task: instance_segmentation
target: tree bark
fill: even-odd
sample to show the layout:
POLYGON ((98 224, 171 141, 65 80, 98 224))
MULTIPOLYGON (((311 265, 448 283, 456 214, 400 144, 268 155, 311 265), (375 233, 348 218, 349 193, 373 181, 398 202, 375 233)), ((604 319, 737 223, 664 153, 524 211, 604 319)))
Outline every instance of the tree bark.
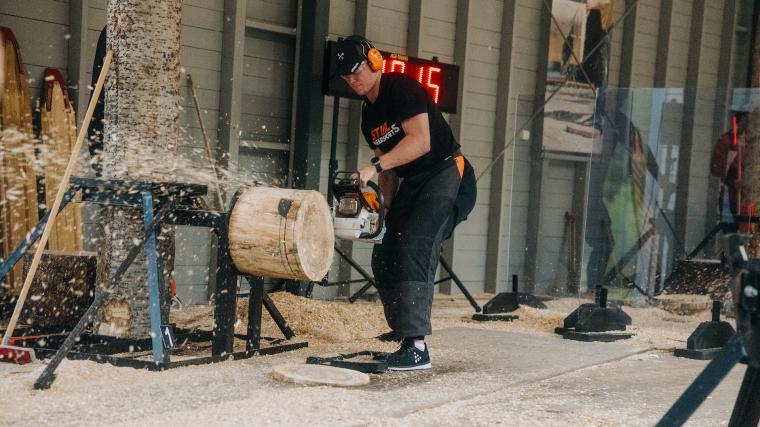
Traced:
MULTIPOLYGON (((757 205, 760 198, 760 110, 758 110, 758 95, 754 90, 750 98, 751 110, 749 114, 747 137, 742 160, 743 166, 741 181, 741 203, 753 203, 757 205)), ((750 82, 752 88, 760 88, 760 25, 756 25, 754 43, 752 50, 750 82)), ((757 231, 756 223, 752 228, 752 235, 748 249, 749 258, 760 258, 760 235, 757 231)), ((740 213, 742 213, 740 205, 740 213)))
MULTIPOLYGON (((180 38, 181 0, 108 0, 107 29, 108 48, 114 51, 113 63, 105 87, 103 176, 108 179, 124 179, 157 182, 172 182, 176 180, 176 150, 179 140, 180 38)), ((146 261, 144 251, 128 270, 120 283, 110 290, 110 298, 98 321, 98 333, 135 338, 143 338, 149 335, 150 327, 146 261)), ((102 208, 99 224, 98 261, 98 283, 102 285, 106 283, 138 238, 143 234, 143 222, 141 208, 102 208)), ((158 236, 158 253, 163 265, 162 275, 167 283, 173 268, 174 246, 173 228, 165 227, 158 236)), ((168 307, 162 310, 163 323, 167 323, 168 307)))

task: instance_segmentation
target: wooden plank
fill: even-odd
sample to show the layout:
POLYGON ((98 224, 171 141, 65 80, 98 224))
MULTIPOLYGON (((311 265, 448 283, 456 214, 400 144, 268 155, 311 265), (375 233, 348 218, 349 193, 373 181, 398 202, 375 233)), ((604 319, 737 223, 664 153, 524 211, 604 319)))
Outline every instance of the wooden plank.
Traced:
POLYGON ((91 74, 92 66, 92 56, 88 56, 89 32, 89 21, 88 10, 89 0, 70 0, 69 7, 70 37, 66 71, 70 88, 70 96, 76 108, 76 115, 83 118, 89 101, 90 92, 87 88, 91 81, 91 76, 87 75, 88 68, 91 74))
POLYGON ((209 10, 220 11, 220 12, 224 10, 224 0, 184 0, 184 5, 194 6, 198 8, 209 9, 209 10))
POLYGON ((238 130, 240 125, 241 101, 243 89, 243 58, 244 54, 246 5, 244 0, 224 0, 224 13, 225 17, 222 41, 222 60, 221 75, 225 76, 220 82, 220 100, 218 126, 219 130, 220 152, 221 166, 227 168, 234 168, 238 158, 239 140, 238 130))
POLYGON ((180 52, 180 61, 184 67, 191 67, 196 69, 200 69, 212 71, 219 73, 221 69, 221 50, 211 50, 199 48, 187 45, 182 45, 180 52))
MULTIPOLYGON (((42 67, 54 67, 62 69, 67 68, 67 57, 68 43, 67 36, 69 32, 68 26, 55 23, 45 22, 33 18, 23 17, 17 17, 0 14, 0 26, 12 28, 22 50, 24 62, 28 65, 36 65, 42 67)), ((41 80, 42 75, 37 76, 29 75, 41 80)))
MULTIPOLYGON (((12 32, 7 28, 0 35, 0 48, 3 52, 0 56, 0 73, 3 77, 4 83, 3 89, 4 93, 0 102, 0 170, 0 222, 3 250, 3 254, 9 254, 17 244, 24 240, 27 234, 38 222, 36 183, 34 168, 34 152, 31 111, 28 76, 17 47, 12 40, 12 32)), ((10 295, 18 295, 23 280, 22 265, 18 264, 6 278, 4 292, 10 295)))
POLYGON ((244 94, 242 103, 244 114, 256 116, 267 116, 275 118, 285 118, 287 119, 291 117, 291 100, 279 97, 271 97, 249 94, 244 94))
MULTIPOLYGON (((25 0, 23 1, 6 1, 0 2, 0 15, 7 15, 15 17, 27 18, 42 22, 64 25, 68 25, 68 6, 67 4, 51 0, 25 0)), ((19 31, 20 27, 13 27, 15 31, 19 31)))
POLYGON ((89 27, 87 27, 91 30, 97 31, 98 35, 102 29, 106 24, 106 11, 105 7, 101 8, 96 7, 93 2, 94 0, 90 0, 89 3, 88 15, 89 27))
POLYGON ((247 13, 245 18, 250 18, 292 28, 296 27, 297 7, 298 3, 297 0, 280 0, 276 2, 272 2, 263 0, 247 0, 246 9, 247 13))
MULTIPOLYGON (((700 85, 700 67, 702 67, 702 29, 704 24, 705 0, 695 0, 693 11, 691 29, 692 36, 689 51, 688 69, 686 79, 686 89, 684 95, 684 116, 682 132, 682 139, 679 145, 677 191, 679 196, 676 200, 676 208, 675 213, 676 217, 686 217, 687 221, 678 221, 675 225, 676 236, 689 247, 697 243, 695 236, 703 231, 695 226, 694 216, 686 213, 692 213, 688 202, 692 191, 703 191, 699 189, 692 188, 691 175, 692 162, 694 151, 695 127, 698 121, 696 112, 697 104, 697 89, 700 85)), ((699 220, 704 220, 703 216, 699 216, 699 220)))
POLYGON ((182 6, 182 25, 185 26, 198 28, 221 32, 223 28, 223 15, 221 10, 215 10, 186 3, 182 6))
MULTIPOLYGON (((45 87, 47 87, 41 108, 40 163, 44 172, 46 204, 52 206, 66 167, 66 161, 71 155, 71 151, 75 146, 77 129, 75 112, 66 92, 63 77, 57 70, 47 70, 45 87)), ((71 203, 58 215, 49 239, 48 246, 49 250, 79 251, 83 250, 83 243, 81 223, 82 219, 81 209, 77 203, 71 203)))
POLYGON ((218 31, 184 25, 181 29, 182 45, 192 47, 214 51, 218 51, 222 50, 223 37, 223 33, 218 31))
POLYGON ((424 11, 423 0, 409 0, 409 10, 407 34, 407 54, 410 56, 419 57, 420 53, 424 31, 423 21, 424 11))

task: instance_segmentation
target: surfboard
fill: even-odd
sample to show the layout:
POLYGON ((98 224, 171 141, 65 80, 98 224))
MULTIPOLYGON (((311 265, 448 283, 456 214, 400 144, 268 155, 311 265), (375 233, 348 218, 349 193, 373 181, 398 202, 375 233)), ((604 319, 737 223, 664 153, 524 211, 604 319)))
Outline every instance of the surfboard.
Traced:
MULTIPOLYGON (((10 28, 0 27, 0 48, 3 52, 0 64, 0 75, 2 79, 0 86, 0 227, 3 253, 6 257, 38 222, 38 208, 36 184, 36 176, 34 168, 35 152, 32 124, 32 113, 29 90, 29 80, 17 40, 10 28)), ((23 267, 20 262, 4 281, 5 294, 13 296, 18 294, 23 280, 23 267)))
MULTIPOLYGON (((40 135, 39 158, 44 177, 45 198, 47 206, 52 206, 62 177, 72 150, 76 142, 76 123, 75 112, 69 98, 64 78, 59 70, 52 68, 47 68, 44 73, 43 97, 44 101, 40 114, 40 135)), ((49 237, 48 250, 71 251, 79 251, 83 249, 81 221, 81 209, 79 205, 72 203, 65 208, 57 217, 55 225, 49 237)))

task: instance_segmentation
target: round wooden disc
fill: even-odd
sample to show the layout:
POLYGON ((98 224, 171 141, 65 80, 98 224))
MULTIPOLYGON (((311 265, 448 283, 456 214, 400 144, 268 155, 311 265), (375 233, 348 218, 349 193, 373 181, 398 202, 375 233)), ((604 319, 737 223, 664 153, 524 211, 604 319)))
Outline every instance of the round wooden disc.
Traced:
POLYGON ((370 379, 367 374, 352 370, 323 365, 301 364, 284 364, 273 367, 272 376, 277 380, 299 384, 310 385, 324 385, 344 387, 349 387, 360 386, 369 384, 370 379))
POLYGON ((656 300, 661 308, 669 312, 680 315, 690 315, 710 309, 712 302, 709 296, 705 295, 671 294, 666 295, 660 295, 656 300))
POLYGON ((238 269, 255 276, 312 281, 322 280, 329 270, 332 263, 334 247, 334 235, 330 209, 322 195, 315 191, 259 187, 253 187, 247 189, 240 194, 230 216, 228 234, 231 258, 238 269))
POLYGON ((302 199, 295 223, 293 240, 296 248, 301 268, 306 276, 315 281, 320 280, 325 277, 331 267, 335 242, 331 213, 324 197, 319 192, 309 191, 302 199))

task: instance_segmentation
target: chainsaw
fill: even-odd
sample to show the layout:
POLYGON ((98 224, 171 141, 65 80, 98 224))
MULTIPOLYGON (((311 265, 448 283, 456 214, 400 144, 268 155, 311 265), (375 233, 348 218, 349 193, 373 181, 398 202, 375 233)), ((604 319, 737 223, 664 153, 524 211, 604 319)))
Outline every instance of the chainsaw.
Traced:
POLYGON ((365 241, 378 244, 382 239, 385 231, 384 218, 385 202, 379 186, 373 182, 368 182, 368 186, 373 192, 363 192, 358 179, 354 178, 355 173, 349 172, 336 172, 333 181, 333 195, 337 202, 333 210, 335 235, 337 239, 365 241))

